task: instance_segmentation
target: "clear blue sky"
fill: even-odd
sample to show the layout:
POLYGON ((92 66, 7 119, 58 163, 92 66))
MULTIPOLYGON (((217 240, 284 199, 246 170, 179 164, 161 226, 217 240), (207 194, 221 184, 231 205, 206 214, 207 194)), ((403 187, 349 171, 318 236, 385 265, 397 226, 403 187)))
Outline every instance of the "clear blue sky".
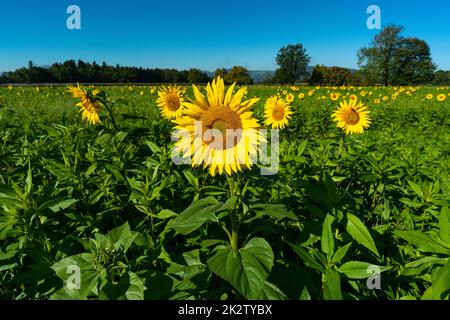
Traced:
POLYGON ((440 68, 450 70, 450 0, 339 0, 226 0, 129 0, 125 1, 89 0, 9 0, 0 0, 0 72, 25 66, 30 59, 37 65, 47 65, 53 62, 71 59, 148 67, 199 68, 204 70, 241 65, 253 70, 272 70, 276 68, 274 58, 279 48, 290 43, 303 43, 312 59, 311 64, 339 65, 345 67, 356 67, 356 51, 361 47, 368 44, 377 31, 366 29, 366 8, 373 3, 381 7, 383 25, 390 23, 405 25, 404 35, 418 37, 427 41, 430 45, 434 61, 440 68), (71 31, 66 28, 67 8, 71 3, 81 7, 82 30, 71 31))

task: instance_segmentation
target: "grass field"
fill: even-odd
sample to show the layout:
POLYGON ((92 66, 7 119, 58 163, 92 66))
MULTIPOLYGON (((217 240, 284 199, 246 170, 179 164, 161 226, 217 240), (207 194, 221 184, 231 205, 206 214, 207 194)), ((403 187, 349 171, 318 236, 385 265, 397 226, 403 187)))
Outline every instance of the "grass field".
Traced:
MULTIPOLYGON (((101 124, 91 125, 82 121, 77 102, 64 87, 0 87, 0 299, 382 299, 449 299, 450 292, 450 87, 248 87, 247 98, 262 98, 253 108, 254 116, 264 125, 264 101, 275 94, 293 100, 290 104, 293 114, 287 127, 280 132, 279 173, 272 176, 259 175, 258 165, 227 178, 223 175, 212 176, 204 168, 173 164, 171 157, 173 123, 161 117, 156 102, 159 87, 120 86, 99 88, 106 92, 115 114, 116 128, 104 107, 100 113, 101 124), (344 136, 331 117, 340 101, 352 95, 369 108, 372 124, 361 134, 344 136), (237 215, 238 221, 229 220, 231 213, 237 215), (334 93, 340 94, 334 102, 330 95, 334 93)), ((185 101, 194 97, 191 86, 186 86, 185 101)))

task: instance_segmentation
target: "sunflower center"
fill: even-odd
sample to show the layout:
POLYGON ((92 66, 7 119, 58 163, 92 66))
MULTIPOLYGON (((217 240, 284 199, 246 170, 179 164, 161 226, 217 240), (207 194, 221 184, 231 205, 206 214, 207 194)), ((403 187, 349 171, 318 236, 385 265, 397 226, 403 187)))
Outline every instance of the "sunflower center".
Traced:
POLYGON ((200 120, 202 124, 203 140, 206 144, 210 145, 217 150, 232 148, 240 141, 242 133, 240 132, 242 128, 242 123, 239 114, 230 108, 228 107, 212 107, 205 111, 200 120), (219 140, 221 137, 222 141, 219 140))
POLYGON ((169 93, 171 94, 167 94, 166 98, 166 102, 167 106, 170 111, 176 111, 179 109, 180 105, 180 100, 177 94, 173 93, 169 93))
POLYGON ((275 121, 280 121, 284 119, 285 112, 284 108, 277 106, 273 109, 272 114, 272 116, 275 121))
POLYGON ((354 125, 358 123, 360 119, 360 117, 357 111, 356 111, 352 108, 350 112, 347 115, 347 124, 352 125, 354 125))

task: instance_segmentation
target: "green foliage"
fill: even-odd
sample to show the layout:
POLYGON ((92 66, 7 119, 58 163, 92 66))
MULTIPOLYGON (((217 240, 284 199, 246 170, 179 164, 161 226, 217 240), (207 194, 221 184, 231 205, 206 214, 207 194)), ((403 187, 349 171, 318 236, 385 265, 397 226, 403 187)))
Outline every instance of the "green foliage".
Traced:
POLYGON ((289 45, 280 49, 278 53, 276 58, 276 62, 279 67, 276 71, 273 81, 276 83, 283 83, 294 84, 294 83, 307 75, 306 69, 310 61, 310 57, 306 54, 306 50, 302 44, 297 44, 293 45, 289 45))
POLYGON ((160 117, 155 103, 156 95, 143 87, 108 87, 104 98, 115 106, 116 128, 110 123, 106 109, 101 112, 102 123, 94 127, 80 123, 79 113, 63 88, 0 88, 0 283, 0 299, 287 299, 381 299, 450 299, 450 212, 449 101, 425 100, 427 94, 449 93, 448 88, 320 87, 252 87, 248 88, 247 97, 262 97, 255 109, 255 116, 261 117, 265 98, 284 91, 296 95, 291 105, 294 114, 287 128, 280 133, 280 170, 276 176, 259 176, 258 165, 228 180, 221 176, 211 177, 205 169, 173 164, 171 159, 171 124, 160 117), (338 101, 328 99, 331 92, 356 95, 371 109, 372 125, 363 135, 347 136, 340 146, 340 131, 329 118, 338 101), (380 272, 381 289, 370 289, 367 284, 374 268, 380 272), (373 100, 401 90, 397 99, 374 105, 373 100))
MULTIPOLYGON (((247 69, 243 67, 239 66, 235 66, 228 71, 227 71, 225 75, 224 76, 224 80, 226 84, 231 84, 236 83, 239 85, 246 85, 253 84, 253 80, 249 74, 247 69)), ((224 72, 218 72, 219 75, 224 72)))
POLYGON ((308 82, 312 85, 327 85, 338 86, 347 85, 353 83, 353 79, 351 71, 349 69, 337 67, 326 67, 322 65, 316 65, 313 70, 310 78, 308 82))
MULTIPOLYGON (((404 38, 400 35, 404 28, 400 26, 388 25, 378 34, 374 38, 370 46, 360 49, 358 53, 359 65, 362 67, 363 71, 371 81, 379 81, 385 85, 428 84, 432 82, 436 66, 432 62, 430 49, 428 45, 425 41, 415 38, 404 38)), ((377 83, 373 82, 371 84, 377 83)))

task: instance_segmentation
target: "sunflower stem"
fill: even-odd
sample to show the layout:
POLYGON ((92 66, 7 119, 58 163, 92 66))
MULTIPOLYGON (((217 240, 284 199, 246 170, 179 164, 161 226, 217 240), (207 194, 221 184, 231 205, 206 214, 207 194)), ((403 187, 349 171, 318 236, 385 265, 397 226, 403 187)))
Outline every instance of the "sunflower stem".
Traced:
MULTIPOLYGON (((230 244, 234 252, 237 254, 239 249, 238 244, 239 229, 239 225, 237 217, 237 205, 235 205, 230 211, 231 233, 231 235, 230 244)), ((233 176, 227 176, 227 181, 229 185, 230 191, 230 197, 232 197, 236 196, 236 184, 235 180, 233 176)))
POLYGON ((345 151, 345 136, 346 136, 344 132, 341 132, 339 139, 339 153, 342 157, 342 155, 345 151))
POLYGON ((117 134, 118 130, 118 129, 113 112, 112 113, 112 108, 110 108, 110 107, 106 101, 103 101, 103 104, 107 110, 111 118, 112 123, 114 128, 117 134))

